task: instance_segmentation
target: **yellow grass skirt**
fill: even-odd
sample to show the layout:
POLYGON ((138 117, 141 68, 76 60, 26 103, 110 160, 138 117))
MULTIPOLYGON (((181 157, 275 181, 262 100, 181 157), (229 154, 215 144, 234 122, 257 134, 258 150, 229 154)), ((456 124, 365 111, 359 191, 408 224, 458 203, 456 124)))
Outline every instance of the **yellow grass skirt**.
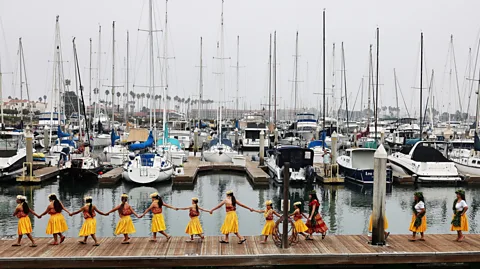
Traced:
MULTIPOLYGON (((461 225, 462 226, 458 227, 451 225, 451 231, 468 231, 469 229, 468 220, 465 214, 463 216, 462 214, 460 221, 461 221, 461 225)), ((453 220, 453 217, 452 218, 453 220)))
POLYGON ((64 217, 61 213, 57 213, 50 215, 50 217, 46 230, 46 234, 55 234, 62 233, 68 230, 68 227, 64 217))
POLYGON ((302 232, 306 232, 308 229, 308 228, 305 224, 301 219, 299 219, 294 222, 294 225, 297 232, 298 233, 302 232))
POLYGON ((409 230, 412 232, 421 233, 425 232, 427 229, 427 224, 426 215, 423 216, 422 219, 421 225, 419 227, 415 227, 415 224, 416 216, 417 215, 413 214, 409 230))
POLYGON ((18 232, 17 230, 18 235, 21 235, 28 234, 32 233, 32 227, 30 219, 27 215, 26 217, 23 217, 18 220, 18 232))
POLYGON ((135 228, 132 221, 131 217, 129 215, 127 216, 122 216, 120 220, 117 224, 115 231, 115 235, 124 234, 131 234, 136 232, 135 228))
POLYGON ((80 238, 81 237, 88 236, 92 235, 96 233, 96 219, 94 218, 87 218, 83 223, 82 227, 79 233, 80 238))
POLYGON ((272 235, 275 228, 275 222, 272 220, 266 220, 265 224, 262 231, 262 235, 272 235))
POLYGON ((203 230, 200 222, 198 216, 194 216, 196 217, 191 217, 189 222, 186 228, 185 233, 189 234, 190 235, 198 235, 203 234, 203 230))
POLYGON ((166 227, 163 215, 162 213, 157 213, 159 214, 154 214, 152 218, 151 228, 151 232, 158 232, 165 231, 166 229, 166 227))
MULTIPOLYGON (((372 215, 370 216, 369 225, 369 230, 367 231, 372 232, 373 228, 372 215)), ((388 228, 388 221, 386 217, 384 217, 384 230, 387 230, 388 228)))
POLYGON ((236 213, 236 211, 230 211, 226 213, 226 216, 223 224, 220 230, 222 234, 237 233, 238 233, 238 226, 239 228, 238 221, 238 217, 236 213))

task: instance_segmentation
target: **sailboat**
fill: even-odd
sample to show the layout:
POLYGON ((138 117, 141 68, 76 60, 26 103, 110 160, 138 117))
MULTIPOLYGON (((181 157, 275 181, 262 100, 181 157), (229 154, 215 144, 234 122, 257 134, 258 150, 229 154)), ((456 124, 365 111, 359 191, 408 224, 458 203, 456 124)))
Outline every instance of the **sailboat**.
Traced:
MULTIPOLYGON (((222 139, 222 114, 223 106, 224 105, 220 104, 219 109, 219 118, 217 124, 218 139, 213 139, 210 143, 209 148, 203 151, 203 157, 205 161, 212 162, 232 162, 232 158, 239 154, 233 150, 232 144, 230 140, 226 139, 222 139)), ((223 7, 224 1, 222 0, 221 23, 221 44, 217 43, 217 52, 219 55, 218 59, 220 60, 219 84, 219 90, 220 101, 223 97, 223 90, 225 86, 224 75, 224 66, 223 62, 225 58, 224 57, 224 26, 223 7)))
MULTIPOLYGON (((127 180, 139 184, 147 184, 156 182, 169 181, 174 171, 172 163, 164 157, 159 155, 155 152, 144 153, 135 155, 135 151, 151 148, 155 148, 155 137, 153 132, 157 128, 152 124, 154 106, 150 105, 150 125, 153 130, 151 130, 148 139, 144 143, 132 144, 129 148, 132 153, 129 156, 129 161, 124 166, 123 178, 127 180)), ((151 96, 154 96, 154 76, 153 31, 153 5, 152 0, 149 0, 149 30, 150 68, 150 88, 151 96)), ((163 121, 164 129, 165 131, 166 119, 166 102, 164 102, 164 110, 163 121)), ((165 88, 165 94, 168 89, 165 88)))
MULTIPOLYGON (((23 132, 6 131, 5 128, 3 108, 3 101, 0 101, 1 112, 0 149, 0 181, 8 180, 12 179, 23 171, 23 163, 26 159, 26 149, 24 141, 24 136, 23 132)), ((2 78, 1 59, 0 57, 0 100, 3 100, 2 78)))

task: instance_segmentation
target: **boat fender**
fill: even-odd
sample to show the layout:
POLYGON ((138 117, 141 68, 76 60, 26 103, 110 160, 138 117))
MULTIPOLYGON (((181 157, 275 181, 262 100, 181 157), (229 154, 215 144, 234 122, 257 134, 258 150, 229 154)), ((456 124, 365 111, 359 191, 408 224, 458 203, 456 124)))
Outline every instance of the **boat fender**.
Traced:
POLYGON ((161 167, 164 167, 165 165, 165 161, 162 161, 161 163, 161 167))

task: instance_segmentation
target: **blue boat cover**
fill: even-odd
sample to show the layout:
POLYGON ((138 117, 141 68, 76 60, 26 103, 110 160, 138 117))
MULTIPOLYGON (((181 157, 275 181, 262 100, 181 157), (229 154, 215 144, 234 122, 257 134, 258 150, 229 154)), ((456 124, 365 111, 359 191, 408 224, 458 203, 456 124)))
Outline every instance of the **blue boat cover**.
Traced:
POLYGON ((142 143, 135 144, 131 144, 128 149, 132 151, 144 149, 150 147, 154 144, 154 140, 153 135, 151 130, 149 134, 149 135, 146 141, 142 143))
MULTIPOLYGON (((228 139, 222 139, 222 143, 221 144, 231 147, 232 147, 232 142, 228 139)), ((211 139, 210 146, 214 146, 214 145, 218 144, 218 139, 213 139, 212 141, 211 139)))
POLYGON ((70 137, 70 134, 69 133, 65 133, 62 131, 60 126, 58 126, 57 131, 57 135, 59 138, 70 137))
POLYGON ((113 147, 115 145, 115 141, 119 139, 121 138, 119 137, 121 136, 117 135, 116 134, 113 128, 112 127, 111 136, 111 146, 113 147))
POLYGON ((309 148, 320 147, 325 148, 329 147, 321 140, 316 140, 309 142, 308 147, 309 148))
POLYGON ((153 166, 155 155, 155 153, 145 153, 140 155, 141 161, 141 165, 144 166, 153 166))
MULTIPOLYGON (((181 148, 181 144, 180 143, 177 139, 171 138, 167 138, 167 144, 169 144, 177 146, 179 148, 181 148)), ((164 145, 163 140, 164 139, 160 139, 157 141, 157 145, 162 146, 160 145, 164 145)))

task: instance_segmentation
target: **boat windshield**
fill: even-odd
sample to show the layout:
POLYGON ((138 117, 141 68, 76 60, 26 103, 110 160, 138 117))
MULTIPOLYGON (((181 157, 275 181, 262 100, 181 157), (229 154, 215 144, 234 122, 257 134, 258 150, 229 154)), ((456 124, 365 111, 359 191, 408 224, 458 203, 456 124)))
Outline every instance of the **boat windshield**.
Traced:
POLYGON ((474 149, 474 143, 472 142, 455 142, 451 144, 451 147, 454 149, 465 149, 470 150, 474 149))
POLYGON ((313 120, 315 121, 316 119, 314 114, 297 114, 297 120, 313 120))
POLYGON ((24 147, 23 135, 1 134, 0 135, 0 150, 10 150, 22 148, 24 147))
POLYGON ((245 130, 245 138, 248 139, 260 139, 260 132, 262 131, 256 130, 245 130))

